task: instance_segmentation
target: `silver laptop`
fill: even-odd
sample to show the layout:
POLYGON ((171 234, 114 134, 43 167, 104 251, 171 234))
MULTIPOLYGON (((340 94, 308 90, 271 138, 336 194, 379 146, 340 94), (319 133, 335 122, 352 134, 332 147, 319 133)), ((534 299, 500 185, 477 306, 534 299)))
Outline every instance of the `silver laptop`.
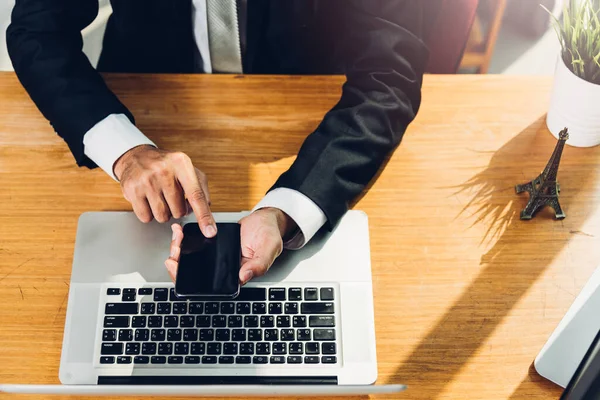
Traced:
MULTIPOLYGON (((332 233, 319 234, 300 251, 284 252, 264 277, 252 280, 234 301, 191 301, 177 297, 163 263, 168 256, 171 234, 169 224, 141 224, 131 212, 93 212, 83 214, 79 219, 59 375, 62 386, 51 390, 66 390, 70 393, 129 393, 192 394, 258 394, 312 393, 329 394, 371 393, 403 390, 401 385, 362 387, 376 382, 377 372, 373 300, 367 215, 358 211, 349 211, 332 233), (241 393, 238 385, 246 385, 241 393)), ((215 213, 216 222, 236 222, 247 213, 215 213)), ((194 216, 187 216, 181 223, 192 222, 194 216)), ((3 385, 0 390, 18 390, 3 385)))

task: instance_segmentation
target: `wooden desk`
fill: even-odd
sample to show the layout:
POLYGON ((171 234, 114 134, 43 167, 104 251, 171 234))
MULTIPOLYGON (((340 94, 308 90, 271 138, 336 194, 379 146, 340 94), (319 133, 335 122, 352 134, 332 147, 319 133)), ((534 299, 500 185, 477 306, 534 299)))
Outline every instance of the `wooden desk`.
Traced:
MULTIPOLYGON (((515 195, 513 185, 538 175, 556 145, 544 122, 552 79, 547 78, 492 76, 428 76, 425 80, 422 109, 403 142, 369 192, 355 206, 369 213, 370 225, 380 383, 405 383, 410 386, 402 399, 557 399, 561 389, 535 375, 532 361, 600 260, 600 214, 597 205, 600 199, 600 149, 565 148, 559 176, 567 219, 555 222, 548 210, 527 223, 517 217, 527 198, 515 195)), ((67 149, 33 105, 13 74, 0 74, 0 382, 57 383, 62 336, 77 220, 80 213, 91 210, 130 210, 117 185, 99 170, 78 169, 67 149)), ((342 81, 340 77, 142 76, 107 76, 108 83, 133 111, 142 130, 164 148, 184 150, 209 177, 214 211, 249 210, 291 162, 306 134, 314 129, 327 109, 337 101, 342 81)), ((9 399, 42 397, 1 397, 9 399)))

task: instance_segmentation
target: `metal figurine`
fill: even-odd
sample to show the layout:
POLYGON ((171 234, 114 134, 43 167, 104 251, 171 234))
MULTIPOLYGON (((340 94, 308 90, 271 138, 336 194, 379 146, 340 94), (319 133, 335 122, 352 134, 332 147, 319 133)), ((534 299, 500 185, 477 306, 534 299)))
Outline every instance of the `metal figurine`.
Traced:
POLYGON ((530 220, 542 208, 546 206, 552 207, 555 212, 556 219, 563 219, 566 217, 559 203, 559 198, 560 187, 557 181, 557 173, 561 157, 565 143, 569 136, 567 127, 559 133, 559 139, 552 155, 543 172, 533 180, 529 182, 515 187, 517 194, 527 191, 531 195, 525 208, 521 211, 520 218, 523 220, 530 220))

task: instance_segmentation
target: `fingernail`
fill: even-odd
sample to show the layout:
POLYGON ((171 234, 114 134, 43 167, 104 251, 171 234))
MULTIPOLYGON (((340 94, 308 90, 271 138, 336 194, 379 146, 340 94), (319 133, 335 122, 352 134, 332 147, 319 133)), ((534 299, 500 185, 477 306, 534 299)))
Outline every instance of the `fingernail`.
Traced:
POLYGON ((213 225, 209 225, 205 228, 207 236, 212 237, 216 235, 217 233, 216 227, 213 225))
POLYGON ((243 282, 246 283, 253 278, 253 274, 252 270, 247 270, 243 275, 243 282))
POLYGON ((172 228, 172 240, 175 240, 177 235, 177 234, 174 228, 172 228))

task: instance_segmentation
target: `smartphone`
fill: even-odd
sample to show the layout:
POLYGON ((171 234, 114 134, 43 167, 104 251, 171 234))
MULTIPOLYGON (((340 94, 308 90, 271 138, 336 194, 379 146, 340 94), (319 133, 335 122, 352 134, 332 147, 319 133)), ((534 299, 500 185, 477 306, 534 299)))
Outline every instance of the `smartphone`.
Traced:
POLYGON ((201 232, 197 223, 189 223, 183 226, 184 235, 181 247, 180 259, 175 282, 175 292, 178 296, 187 297, 235 298, 239 293, 240 289, 239 280, 239 274, 241 263, 240 225, 236 223, 217 223, 217 235, 212 238, 206 238, 201 232))

